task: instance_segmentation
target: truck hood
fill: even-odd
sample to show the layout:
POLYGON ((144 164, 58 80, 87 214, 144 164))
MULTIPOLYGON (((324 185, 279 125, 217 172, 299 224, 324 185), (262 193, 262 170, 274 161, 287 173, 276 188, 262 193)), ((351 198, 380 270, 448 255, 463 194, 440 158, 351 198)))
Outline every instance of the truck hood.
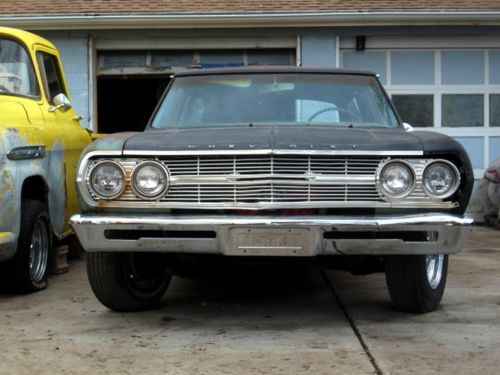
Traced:
POLYGON ((159 152, 164 151, 247 150, 256 150, 260 149, 273 150, 327 150, 350 151, 354 150, 365 151, 423 151, 422 141, 416 136, 401 129, 362 129, 309 126, 261 126, 247 127, 239 126, 237 127, 220 127, 181 129, 151 130, 130 137, 124 144, 123 152, 132 151, 138 151, 159 152))

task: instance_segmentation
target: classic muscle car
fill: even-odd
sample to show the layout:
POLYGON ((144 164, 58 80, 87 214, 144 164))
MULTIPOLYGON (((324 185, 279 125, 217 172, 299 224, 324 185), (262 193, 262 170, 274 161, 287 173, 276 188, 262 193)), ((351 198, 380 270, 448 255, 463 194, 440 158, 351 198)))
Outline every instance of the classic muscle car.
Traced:
POLYGON ((88 253, 87 264, 89 281, 96 296, 106 306, 119 312, 149 308, 159 301, 184 254, 206 255, 243 262, 283 257, 312 260, 357 272, 355 268, 385 271, 389 293, 396 309, 414 312, 426 312, 435 309, 441 301, 446 282, 448 255, 460 251, 471 220, 463 216, 472 190, 473 175, 468 156, 457 142, 445 135, 416 131, 401 122, 389 98, 373 73, 356 71, 297 68, 243 68, 193 71, 175 75, 144 132, 115 134, 98 140, 85 151, 79 164, 77 180, 83 213, 72 217, 71 224, 88 253))

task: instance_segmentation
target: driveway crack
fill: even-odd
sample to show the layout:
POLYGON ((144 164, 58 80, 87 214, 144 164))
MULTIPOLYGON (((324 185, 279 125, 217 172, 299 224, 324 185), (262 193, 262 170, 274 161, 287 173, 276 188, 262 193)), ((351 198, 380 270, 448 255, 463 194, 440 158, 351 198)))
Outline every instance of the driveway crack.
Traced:
POLYGON ((348 322, 363 350, 367 356, 374 369, 375 373, 378 375, 383 375, 383 371, 381 369, 378 365, 376 360, 374 356, 371 352, 361 333, 357 327, 354 321, 349 314, 346 308, 335 289, 326 275, 323 269, 320 269, 320 272, 325 281, 333 295, 343 314, 348 322))

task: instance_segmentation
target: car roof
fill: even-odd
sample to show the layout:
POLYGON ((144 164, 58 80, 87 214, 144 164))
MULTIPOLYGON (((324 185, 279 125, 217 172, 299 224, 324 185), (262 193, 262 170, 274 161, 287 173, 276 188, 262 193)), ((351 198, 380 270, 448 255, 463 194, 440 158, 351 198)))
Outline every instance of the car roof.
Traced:
POLYGON ((239 74, 266 74, 271 73, 296 74, 300 73, 313 74, 328 74, 351 75, 377 76, 376 73, 368 71, 343 69, 339 68, 302 67, 288 66, 258 66, 254 67, 235 67, 213 68, 205 68, 193 69, 175 74, 176 77, 190 76, 207 75, 239 74))

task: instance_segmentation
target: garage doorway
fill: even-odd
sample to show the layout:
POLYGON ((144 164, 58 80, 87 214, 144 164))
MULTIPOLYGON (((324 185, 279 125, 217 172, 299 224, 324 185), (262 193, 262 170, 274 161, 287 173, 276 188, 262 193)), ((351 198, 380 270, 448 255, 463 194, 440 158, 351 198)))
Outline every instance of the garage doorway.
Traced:
POLYGON ((194 69, 221 67, 253 66, 258 65, 295 65, 296 60, 295 48, 254 48, 252 49, 223 49, 177 50, 98 50, 97 81, 97 125, 99 133, 109 133, 129 131, 143 131, 169 81, 173 73, 194 69))
POLYGON ((110 133, 128 131, 143 131, 157 104, 162 94, 170 80, 169 76, 143 75, 115 75, 111 76, 98 76, 98 107, 99 133, 110 133))

